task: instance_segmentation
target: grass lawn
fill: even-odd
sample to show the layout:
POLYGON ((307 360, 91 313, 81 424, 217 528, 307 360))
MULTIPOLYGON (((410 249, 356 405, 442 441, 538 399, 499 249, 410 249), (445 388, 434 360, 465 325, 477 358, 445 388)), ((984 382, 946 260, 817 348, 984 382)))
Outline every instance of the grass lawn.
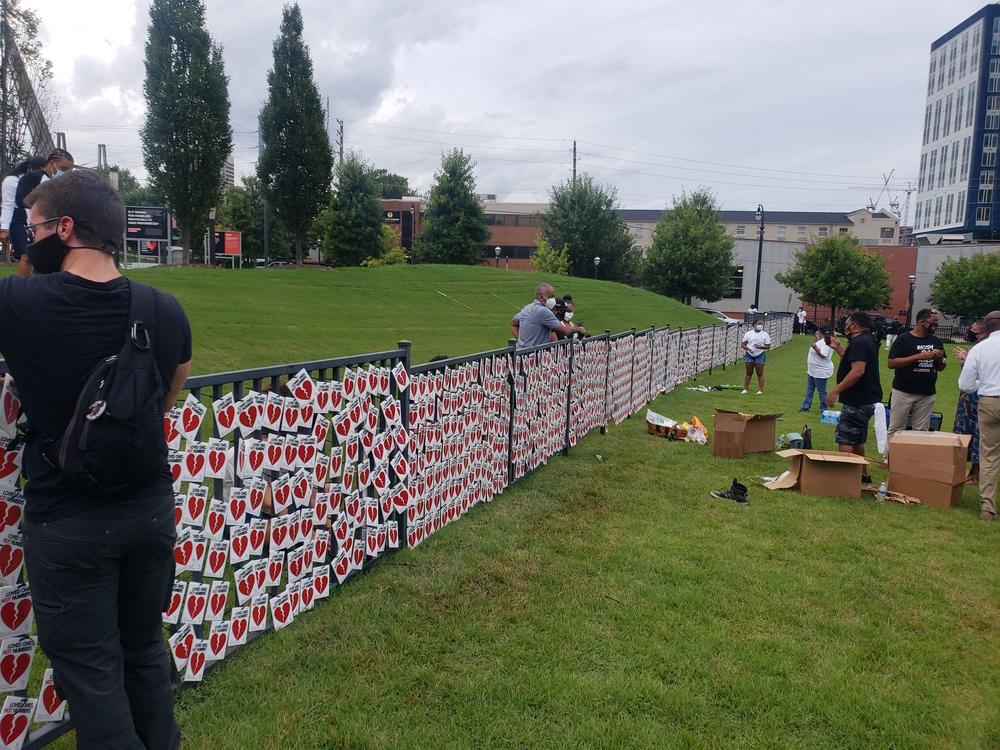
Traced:
POLYGON ((624 285, 477 267, 441 266, 400 266, 375 269, 362 268, 293 270, 263 269, 240 271, 193 268, 158 268, 128 273, 132 276, 172 292, 182 302, 192 323, 194 342, 193 371, 197 374, 393 349, 399 339, 412 340, 414 364, 440 354, 454 356, 507 346, 510 318, 534 297, 534 288, 541 280, 553 281, 559 295, 571 292, 578 308, 577 318, 594 333, 669 324, 679 327, 715 324, 714 318, 669 299, 624 285))
MULTIPOLYGON (((1000 748, 1000 525, 978 522, 975 489, 967 488, 962 508, 945 510, 816 497, 753 487, 748 508, 708 497, 735 477, 778 473, 786 463, 767 453, 735 462, 711 457, 709 448, 649 437, 640 413, 603 436, 597 434, 417 548, 395 555, 284 630, 245 648, 197 687, 180 693, 178 713, 187 748, 676 747, 1000 748)), ((324 347, 302 352, 275 334, 301 329, 301 322, 282 316, 311 295, 301 311, 344 354, 369 334, 383 335, 386 346, 403 334, 426 341, 438 322, 448 327, 433 342, 453 355, 484 345, 443 306, 426 321, 408 323, 406 309, 431 301, 419 269, 382 269, 413 274, 405 299, 373 301, 394 305, 384 318, 357 320, 358 333, 336 320, 339 299, 352 294, 348 272, 295 277, 290 287, 268 288, 246 272, 247 329, 202 358, 219 367, 330 354, 324 347), (317 302, 328 284, 330 301, 317 302)), ((652 408, 675 417, 699 416, 709 423, 715 406, 786 412, 782 432, 813 424, 816 448, 833 448, 832 428, 797 412, 804 382, 806 339, 797 339, 769 355, 767 396, 677 390, 658 399, 652 408)), ((173 277, 203 336, 223 330, 241 318, 232 300, 218 301, 187 271, 143 275, 170 288, 173 277)), ((501 344, 507 336, 495 319, 529 298, 534 278, 498 275, 492 290, 512 304, 490 303, 489 333, 501 344)), ((587 302, 585 320, 612 320, 632 304, 576 280, 571 291, 587 302)), ((483 292, 457 271, 444 291, 480 308, 460 315, 485 317, 483 292)), ((956 395, 954 366, 941 377, 940 410, 950 426, 956 395)), ((740 369, 700 377, 699 383, 738 383, 740 369)))

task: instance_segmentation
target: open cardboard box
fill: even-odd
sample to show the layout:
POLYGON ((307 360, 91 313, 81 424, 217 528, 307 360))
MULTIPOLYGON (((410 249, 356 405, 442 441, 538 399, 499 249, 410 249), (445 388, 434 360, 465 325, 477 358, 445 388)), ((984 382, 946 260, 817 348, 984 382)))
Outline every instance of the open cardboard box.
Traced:
POLYGON ((764 485, 769 489, 792 489, 796 487, 804 494, 830 496, 849 498, 859 498, 861 493, 861 479, 864 468, 869 462, 864 458, 851 453, 796 449, 791 449, 775 452, 778 456, 791 459, 790 467, 773 481, 764 485))
POLYGON ((730 410, 716 409, 714 417, 713 455, 717 457, 730 458, 741 458, 747 453, 772 451, 774 447, 776 434, 776 420, 783 414, 746 414, 730 410))
POLYGON ((919 498, 924 504, 934 507, 952 507, 959 503, 964 488, 967 454, 971 436, 946 432, 900 431, 891 438, 889 454, 890 466, 888 489, 919 498))

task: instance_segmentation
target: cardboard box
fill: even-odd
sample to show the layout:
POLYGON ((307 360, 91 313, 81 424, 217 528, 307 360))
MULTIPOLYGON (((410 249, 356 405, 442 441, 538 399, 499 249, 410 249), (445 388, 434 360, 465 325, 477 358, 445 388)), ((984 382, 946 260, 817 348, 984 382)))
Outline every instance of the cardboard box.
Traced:
POLYGON ((778 456, 791 459, 790 468, 771 482, 764 485, 769 489, 790 489, 798 487, 803 494, 852 498, 859 498, 861 494, 861 478, 868 461, 863 457, 850 453, 796 449, 791 449, 775 452, 778 456))
POLYGON ((782 414, 761 414, 753 415, 727 410, 715 409, 714 421, 713 455, 717 457, 730 458, 742 458, 746 453, 761 452, 769 452, 774 449, 776 434, 776 421, 782 414))
POLYGON ((925 504, 934 507, 952 507, 960 501, 964 487, 967 456, 971 436, 945 432, 900 431, 891 438, 889 454, 890 460, 889 489, 918 498, 925 504))

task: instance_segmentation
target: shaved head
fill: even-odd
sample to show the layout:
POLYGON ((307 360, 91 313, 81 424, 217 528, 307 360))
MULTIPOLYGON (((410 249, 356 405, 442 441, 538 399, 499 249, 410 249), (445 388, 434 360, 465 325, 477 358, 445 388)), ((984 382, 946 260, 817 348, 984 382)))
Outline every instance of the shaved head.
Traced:
POLYGON ((990 333, 1000 330, 1000 310, 995 310, 997 311, 990 312, 984 319, 985 330, 990 333))

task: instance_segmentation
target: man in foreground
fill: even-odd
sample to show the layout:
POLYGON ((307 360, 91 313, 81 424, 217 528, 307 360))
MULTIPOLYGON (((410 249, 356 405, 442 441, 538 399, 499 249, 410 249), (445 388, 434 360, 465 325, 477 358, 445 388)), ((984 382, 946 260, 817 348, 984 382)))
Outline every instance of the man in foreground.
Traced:
MULTIPOLYGON (((862 312, 854 312, 845 320, 844 331, 850 341, 845 349, 836 337, 831 338, 831 344, 840 356, 836 386, 828 393, 826 401, 828 407, 833 408, 839 399, 842 405, 841 414, 835 433, 835 439, 841 452, 854 453, 864 458, 870 420, 875 411, 875 406, 883 397, 879 374, 878 345, 871 331, 872 323, 870 316, 862 312)), ((862 475, 862 482, 871 483, 871 475, 866 472, 862 475)))
POLYGON ((136 409, 148 431, 151 418, 158 420, 161 439, 163 404, 174 404, 190 369, 191 334, 184 312, 173 296, 126 280, 117 272, 112 253, 121 248, 125 216, 119 194, 97 173, 84 169, 41 184, 26 198, 32 212, 26 256, 36 275, 0 279, 0 317, 9 322, 0 331, 0 351, 16 381, 29 427, 22 464, 27 475, 24 544, 40 644, 53 665, 56 688, 69 704, 80 748, 177 748, 180 736, 173 714, 170 668, 160 617, 171 591, 174 574, 174 499, 163 444, 151 439, 136 450, 153 469, 138 477, 131 491, 109 495, 84 486, 64 451, 72 420, 88 420, 97 433, 104 402, 95 400, 81 418, 76 402, 89 372, 109 357, 126 353, 138 328, 148 331, 143 362, 150 362, 144 374, 118 368, 132 390, 152 382, 158 391, 148 409, 136 409), (130 322, 132 296, 146 300, 152 313, 130 322))
POLYGON ((909 418, 912 430, 923 431, 929 430, 931 413, 934 405, 938 373, 946 367, 944 344, 935 334, 939 318, 937 311, 930 309, 922 309, 917 313, 915 326, 912 331, 903 333, 896 338, 889 351, 888 366, 894 373, 891 395, 891 407, 888 434, 891 453, 891 440, 894 433, 905 429, 909 418))
POLYGON ((586 335, 585 329, 568 322, 559 321, 553 311, 557 302, 554 289, 549 283, 541 283, 536 288, 534 301, 523 308, 511 321, 511 333, 517 339, 516 348, 521 349, 549 343, 550 333, 554 331, 570 336, 576 333, 586 335))
POLYGON ((997 484, 1000 479, 1000 310, 988 314, 984 320, 987 337, 968 352, 958 381, 959 387, 964 393, 978 393, 979 453, 979 483, 981 502, 980 519, 986 521, 997 521, 997 484))

